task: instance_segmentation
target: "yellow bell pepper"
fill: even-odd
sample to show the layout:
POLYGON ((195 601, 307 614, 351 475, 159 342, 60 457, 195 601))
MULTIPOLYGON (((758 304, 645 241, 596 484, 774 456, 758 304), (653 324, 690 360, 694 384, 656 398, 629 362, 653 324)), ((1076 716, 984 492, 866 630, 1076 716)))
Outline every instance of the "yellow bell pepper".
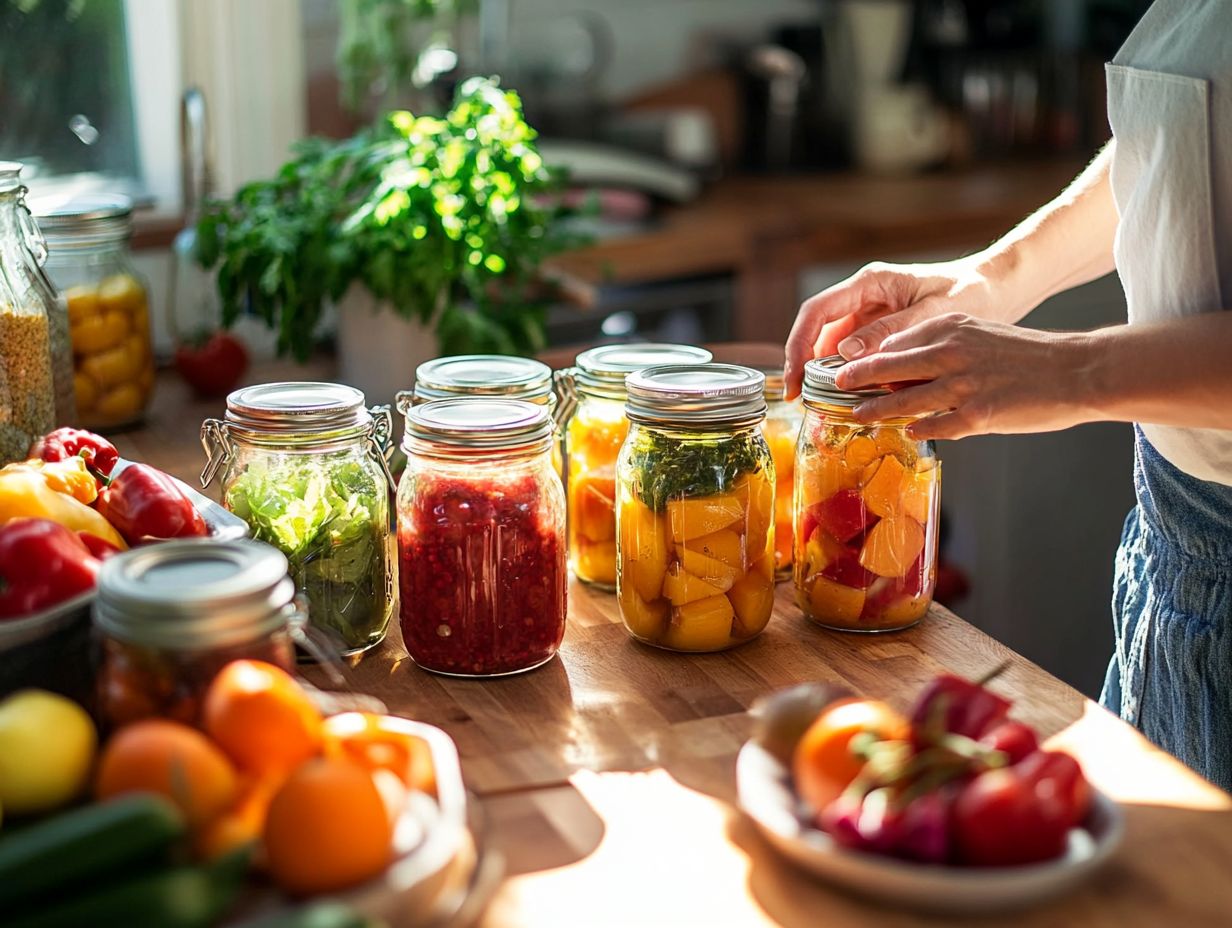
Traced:
POLYGON ((17 470, 22 471, 31 471, 42 476, 50 488, 58 492, 72 497, 83 504, 92 504, 98 496, 98 486, 96 478, 90 472, 84 459, 80 457, 72 457, 60 461, 48 462, 35 458, 9 465, 3 468, 0 473, 17 470))
POLYGON ((70 495, 53 490, 46 477, 36 469, 10 466, 0 470, 0 526, 14 519, 25 517, 50 519, 75 532, 82 531, 102 539, 122 550, 127 548, 123 538, 101 514, 70 495))

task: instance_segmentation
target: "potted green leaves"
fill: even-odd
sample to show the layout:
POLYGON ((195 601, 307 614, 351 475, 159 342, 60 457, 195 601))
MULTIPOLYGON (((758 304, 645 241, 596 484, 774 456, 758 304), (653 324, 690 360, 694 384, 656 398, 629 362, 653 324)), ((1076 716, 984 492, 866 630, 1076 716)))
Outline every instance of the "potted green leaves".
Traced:
POLYGON ((571 243, 553 199, 561 180, 544 166, 534 146, 535 131, 525 122, 518 97, 490 80, 475 77, 461 84, 450 112, 439 118, 399 111, 345 141, 305 139, 275 177, 246 185, 230 200, 209 203, 198 226, 199 258, 206 267, 216 267, 225 325, 250 311, 278 330, 278 350, 304 360, 312 351, 327 307, 338 304, 341 378, 360 387, 373 399, 388 399, 395 387, 408 387, 416 361, 442 353, 525 353, 543 347, 544 306, 538 281, 542 260, 571 243), (380 328, 392 322, 403 334, 394 337, 380 328))

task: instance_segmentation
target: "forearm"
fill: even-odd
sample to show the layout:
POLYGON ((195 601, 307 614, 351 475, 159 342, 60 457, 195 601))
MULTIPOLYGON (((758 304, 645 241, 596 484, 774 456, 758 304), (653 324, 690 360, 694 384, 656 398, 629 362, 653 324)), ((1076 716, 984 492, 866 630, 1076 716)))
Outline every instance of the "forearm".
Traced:
POLYGON ((1232 311, 1215 311, 1152 324, 1116 326, 1073 336, 1074 382, 1068 394, 1081 404, 1079 421, 1114 420, 1193 428, 1232 429, 1232 311))
POLYGON ((991 282, 996 298, 997 308, 983 316, 1007 322, 1017 322, 1042 301, 1059 292, 1103 276, 1114 269, 1113 244, 1119 218, 1108 179, 1114 144, 1110 142, 1062 194, 1035 212, 1006 235, 970 259, 991 282))

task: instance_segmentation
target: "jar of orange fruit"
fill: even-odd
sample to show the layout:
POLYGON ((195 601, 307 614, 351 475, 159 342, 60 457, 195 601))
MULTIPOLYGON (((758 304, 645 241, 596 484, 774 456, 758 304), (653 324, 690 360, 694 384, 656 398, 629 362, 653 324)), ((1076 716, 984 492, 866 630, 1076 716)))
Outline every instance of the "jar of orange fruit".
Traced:
POLYGON ((154 371, 147 286, 133 268, 128 242, 131 235, 131 201, 123 195, 96 195, 80 198, 39 215, 38 223, 46 239, 48 251, 46 271, 67 302, 70 338, 72 344, 77 420, 81 426, 105 429, 139 422, 150 399, 154 380, 154 371))
POLYGON ((92 618, 97 642, 97 710, 105 725, 116 727, 144 718, 162 717, 192 725, 199 724, 203 696, 217 673, 231 661, 241 658, 260 659, 289 671, 295 666, 295 646, 304 618, 294 603, 295 589, 284 554, 267 544, 246 540, 178 540, 133 549, 106 559, 100 571, 92 618))
POLYGON ((735 646, 760 634, 770 618, 774 599, 774 463, 760 426, 765 416, 764 376, 754 369, 725 364, 655 366, 629 375, 627 413, 632 424, 617 466, 618 596, 621 618, 634 638, 668 649, 690 652, 716 651, 735 646))
POLYGON ((931 442, 912 440, 907 430, 911 420, 890 420, 868 425, 856 423, 851 410, 866 398, 887 393, 885 388, 846 392, 835 385, 835 375, 844 362, 836 356, 806 363, 803 392, 806 415, 798 443, 795 467, 795 530, 793 574, 797 601, 807 618, 830 628, 867 632, 897 630, 917 623, 928 610, 935 582, 941 469, 931 442))
POLYGON ((682 345, 642 343, 602 346, 578 354, 574 367, 558 372, 557 383, 563 397, 561 417, 565 422, 565 449, 567 466, 568 540, 570 569, 579 580, 607 590, 615 590, 617 568, 615 496, 616 460, 630 427, 625 414, 625 379, 629 373, 654 365, 706 363, 713 357, 706 349, 682 345))
POLYGON ((793 520, 793 488, 794 466, 797 439, 804 416, 803 404, 799 401, 786 402, 783 368, 761 368, 765 378, 767 413, 762 428, 774 462, 776 479, 775 496, 775 522, 774 541, 776 581, 784 581, 792 577, 793 520))

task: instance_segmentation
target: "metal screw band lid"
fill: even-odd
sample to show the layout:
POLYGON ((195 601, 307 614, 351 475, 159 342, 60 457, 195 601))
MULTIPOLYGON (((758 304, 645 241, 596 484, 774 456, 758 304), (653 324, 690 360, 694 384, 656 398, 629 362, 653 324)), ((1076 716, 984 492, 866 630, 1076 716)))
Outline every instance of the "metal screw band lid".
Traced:
POLYGON ((225 646, 268 635, 287 626, 295 589, 284 554, 271 546, 248 539, 227 541, 203 539, 170 541, 139 548, 106 559, 99 572, 97 596, 92 610, 95 624, 109 635, 136 643, 183 650, 225 646))
POLYGON ((229 430, 243 438, 255 438, 292 435, 308 437, 319 436, 335 437, 341 432, 370 429, 373 420, 371 412, 366 408, 364 394, 355 388, 340 384, 317 382, 278 382, 245 387, 231 393, 227 399, 226 423, 229 430))
POLYGON ((784 372, 782 367, 757 367, 765 377, 765 395, 768 402, 780 402, 784 400, 785 386, 784 372))
POLYGON ((434 447, 442 447, 463 451, 490 452, 520 449, 539 450, 549 448, 553 434, 552 420, 547 407, 520 400, 466 398, 431 401, 411 408, 407 411, 404 449, 412 453, 434 447))
POLYGON ((590 349, 578 355, 575 362, 577 386, 580 392, 593 396, 624 401, 626 396, 625 381, 627 375, 647 367, 676 364, 703 364, 712 360, 712 353, 705 349, 686 345, 652 343, 608 345, 590 349))
POLYGON ((633 373, 627 379, 626 414, 631 421, 655 425, 737 427, 755 424, 764 418, 767 408, 763 374, 755 369, 729 364, 656 365, 633 373))
POLYGON ((544 364, 531 358, 497 355, 461 355, 439 358, 422 364, 416 369, 414 395, 416 400, 428 400, 479 395, 533 401, 543 401, 552 394, 552 371, 544 364))
POLYGON ((36 218, 40 228, 52 249, 94 245, 125 241, 130 237, 132 226, 132 200, 123 194, 91 194, 77 197, 63 204, 39 212, 36 218))
POLYGON ((890 392, 887 388, 881 387, 866 388, 857 390, 844 390, 836 386, 835 379, 839 370, 848 362, 838 354, 824 358, 811 360, 805 364, 802 395, 805 402, 836 406, 855 407, 868 398, 885 395, 890 392))

